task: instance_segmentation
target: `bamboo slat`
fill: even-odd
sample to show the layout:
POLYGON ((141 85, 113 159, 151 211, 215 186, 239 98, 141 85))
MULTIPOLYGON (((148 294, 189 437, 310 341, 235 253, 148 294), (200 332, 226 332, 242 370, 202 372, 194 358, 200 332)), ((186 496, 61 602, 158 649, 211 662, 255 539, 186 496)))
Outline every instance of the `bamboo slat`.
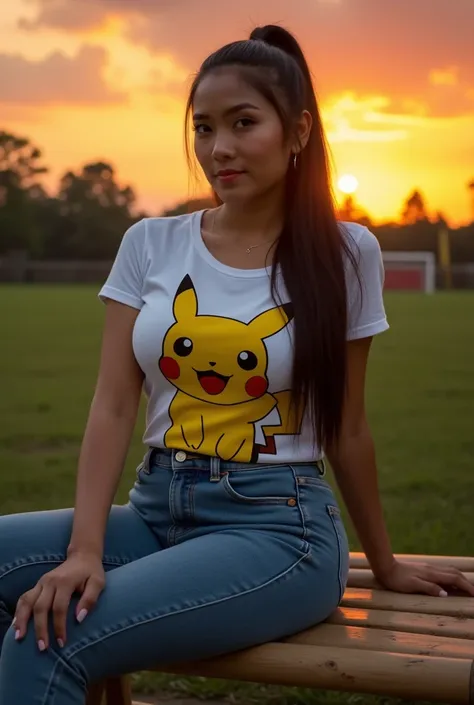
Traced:
POLYGON ((404 698, 448 702, 452 704, 469 705, 472 662, 466 659, 454 659, 442 657, 419 656, 334 647, 329 650, 326 646, 313 646, 294 644, 269 643, 265 645, 206 661, 184 664, 159 666, 156 670, 169 673, 267 683, 323 689, 369 693, 404 698))
POLYGON ((396 593, 384 590, 353 588, 347 587, 341 605, 347 607, 362 609, 372 609, 387 610, 433 614, 474 618, 474 599, 470 597, 463 597, 451 596, 447 598, 442 598, 425 595, 396 593))
POLYGON ((324 623, 282 640, 285 643, 313 645, 330 648, 334 647, 362 649, 366 650, 420 655, 442 656, 450 658, 458 658, 474 660, 474 640, 454 638, 370 628, 345 626, 324 623))
POLYGON ((417 634, 427 634, 464 639, 474 639, 474 619, 438 615, 434 615, 383 610, 371 610, 340 607, 328 618, 327 623, 348 626, 355 626, 406 632, 417 634))
MULTIPOLYGON (((155 671, 254 682, 391 696, 411 700, 423 700, 463 705, 474 705, 474 598, 467 596, 451 595, 447 598, 432 597, 424 594, 403 594, 387 590, 376 580, 364 553, 350 553, 350 567, 348 583, 341 605, 325 622, 279 641, 204 661, 156 666, 155 671)), ((452 566, 462 571, 468 580, 474 585, 474 557, 412 555, 396 554, 396 558, 409 562, 422 562, 443 567, 452 566)), ((127 704, 131 702, 129 678, 109 679, 106 688, 107 705, 127 704)), ((101 694, 99 688, 91 690, 89 704, 96 703, 101 694)))
MULTIPOLYGON (((395 558, 402 561, 411 562, 421 562, 443 567, 454 567, 463 572, 469 572, 474 573, 474 557, 445 556, 435 555, 411 554, 395 554, 395 558)), ((360 568, 365 569, 369 568, 369 563, 364 553, 358 552, 350 552, 350 568, 360 568)))
MULTIPOLYGON (((347 585, 349 587, 356 587, 370 589, 381 589, 382 587, 373 574, 373 572, 369 569, 350 568, 347 585)), ((466 572, 464 575, 470 583, 474 584, 474 572, 466 572)))

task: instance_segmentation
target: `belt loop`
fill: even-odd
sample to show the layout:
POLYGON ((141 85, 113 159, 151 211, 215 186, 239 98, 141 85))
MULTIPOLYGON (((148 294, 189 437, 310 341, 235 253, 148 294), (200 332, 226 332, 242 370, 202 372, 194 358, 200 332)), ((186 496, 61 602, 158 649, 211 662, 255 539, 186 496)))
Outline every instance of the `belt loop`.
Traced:
POLYGON ((320 473, 321 477, 324 477, 326 474, 326 464, 324 458, 321 458, 317 463, 320 473))
POLYGON ((213 482, 220 481, 220 458, 210 456, 210 481, 213 482))
POLYGON ((153 447, 149 447, 146 452, 143 461, 143 469, 146 474, 150 474, 150 462, 154 449, 153 447))

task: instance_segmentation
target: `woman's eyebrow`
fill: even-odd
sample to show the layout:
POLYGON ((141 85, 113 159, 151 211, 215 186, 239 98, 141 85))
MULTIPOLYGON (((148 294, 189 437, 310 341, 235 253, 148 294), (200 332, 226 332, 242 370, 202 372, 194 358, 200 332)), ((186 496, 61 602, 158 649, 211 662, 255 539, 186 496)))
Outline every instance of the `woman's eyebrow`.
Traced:
MULTIPOLYGON (((224 111, 223 115, 226 117, 230 115, 241 111, 246 109, 259 110, 258 106, 248 102, 243 102, 229 108, 224 111)), ((196 113, 192 116, 194 120, 202 120, 209 119, 210 115, 203 113, 196 113)))

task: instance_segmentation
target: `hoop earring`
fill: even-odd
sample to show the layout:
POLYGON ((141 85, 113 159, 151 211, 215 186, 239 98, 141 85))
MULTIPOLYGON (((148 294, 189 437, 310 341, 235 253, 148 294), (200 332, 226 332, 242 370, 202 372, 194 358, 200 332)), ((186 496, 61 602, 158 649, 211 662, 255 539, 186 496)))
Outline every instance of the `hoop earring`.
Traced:
POLYGON ((298 157, 297 153, 294 154, 293 163, 294 169, 298 168, 297 167, 298 157))

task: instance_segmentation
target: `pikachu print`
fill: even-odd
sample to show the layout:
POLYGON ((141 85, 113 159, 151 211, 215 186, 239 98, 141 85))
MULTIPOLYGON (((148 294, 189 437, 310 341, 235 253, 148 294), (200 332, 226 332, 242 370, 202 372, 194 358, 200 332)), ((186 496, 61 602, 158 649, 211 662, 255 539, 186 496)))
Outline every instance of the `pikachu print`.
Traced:
POLYGON ((222 316, 200 315, 198 311, 198 298, 191 278, 187 275, 178 287, 173 304, 174 323, 168 330, 164 338, 159 367, 163 375, 177 389, 169 408, 171 424, 165 434, 164 443, 166 447, 218 457, 225 461, 256 462, 260 454, 276 453, 275 436, 279 434, 295 434, 300 432, 301 420, 290 408, 290 390, 269 394, 267 373, 268 357, 265 339, 284 329, 292 318, 291 304, 274 307, 260 314, 248 323, 222 316), (279 422, 263 427, 265 445, 256 443, 256 423, 266 418, 274 409, 278 412, 279 422))

